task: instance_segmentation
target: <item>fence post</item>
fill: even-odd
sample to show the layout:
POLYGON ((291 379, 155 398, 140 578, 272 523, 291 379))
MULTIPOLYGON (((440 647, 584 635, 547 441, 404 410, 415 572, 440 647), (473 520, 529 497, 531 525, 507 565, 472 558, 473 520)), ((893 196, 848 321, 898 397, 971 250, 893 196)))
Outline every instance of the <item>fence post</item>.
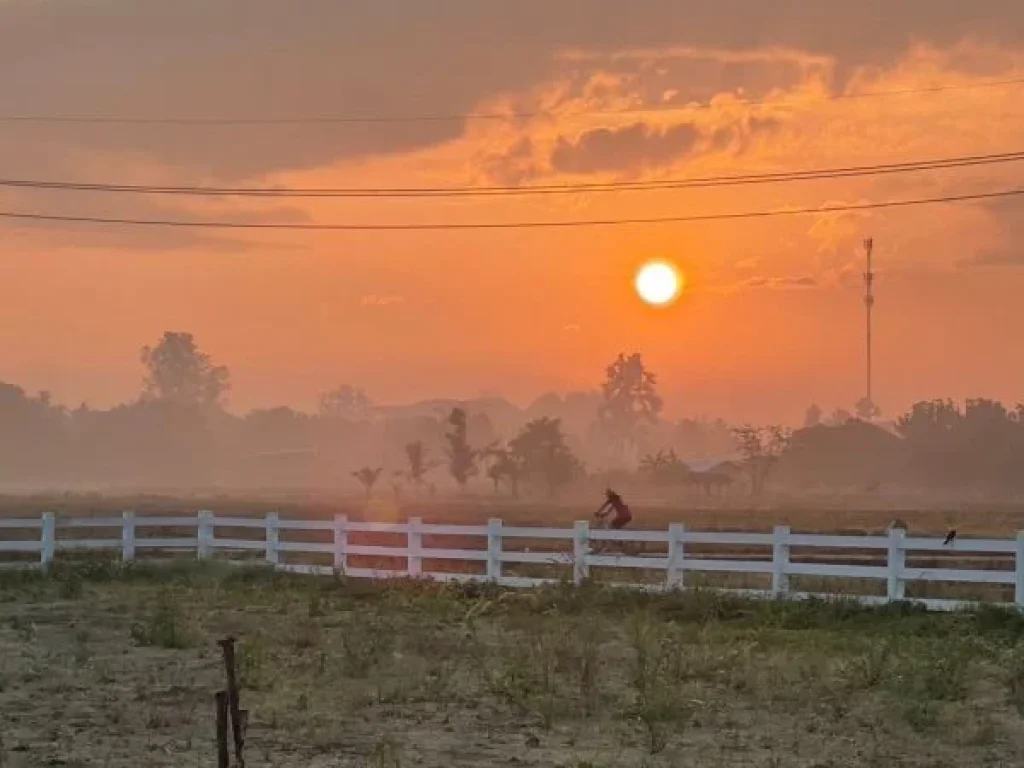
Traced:
POLYGON ((774 598, 784 597, 789 591, 789 584, 788 569, 790 561, 790 548, 789 544, 790 528, 786 526, 775 526, 773 534, 772 587, 772 594, 774 598))
POLYGON ((276 512, 271 512, 266 514, 265 527, 265 536, 266 540, 265 549, 265 559, 267 563, 276 566, 279 564, 279 514, 276 512))
POLYGON ((575 521, 574 527, 573 546, 573 580, 575 585, 582 585, 588 577, 589 573, 587 558, 589 547, 589 521, 575 521))
POLYGON ((488 520, 487 527, 487 549, 486 574, 488 581, 497 582, 501 580, 502 563, 501 558, 503 545, 502 540, 502 519, 493 518, 488 520))
POLYGON ((41 566, 45 569, 50 567, 54 559, 54 555, 56 546, 56 520, 53 512, 44 512, 42 515, 41 528, 41 539, 40 562, 41 566))
POLYGON ((887 561, 888 568, 887 597, 889 601, 902 601, 905 596, 905 586, 903 578, 903 574, 905 567, 905 531, 901 528, 896 527, 889 529, 887 561))
POLYGON ((214 533, 213 520, 213 512, 208 510, 202 510, 198 512, 197 535, 197 558, 200 560, 208 560, 212 553, 214 533))
POLYGON ((421 531, 422 521, 421 517, 409 518, 408 524, 407 545, 407 575, 412 578, 419 578, 422 574, 422 533, 421 531))
POLYGON ((123 522, 122 525, 122 562, 129 562, 135 560, 135 539, 136 531, 135 516, 133 511, 127 510, 122 513, 123 522))
POLYGON ((333 567, 336 573, 341 573, 343 576, 347 570, 347 561, 348 539, 347 515, 341 514, 334 515, 333 536, 333 567))
POLYGON ((1016 580, 1015 587, 1015 602, 1018 608, 1024 608, 1024 531, 1018 531, 1016 542, 1015 563, 1016 580))
POLYGON ((667 590, 680 590, 684 588, 684 544, 685 526, 681 523, 670 523, 668 530, 668 558, 666 584, 667 590))

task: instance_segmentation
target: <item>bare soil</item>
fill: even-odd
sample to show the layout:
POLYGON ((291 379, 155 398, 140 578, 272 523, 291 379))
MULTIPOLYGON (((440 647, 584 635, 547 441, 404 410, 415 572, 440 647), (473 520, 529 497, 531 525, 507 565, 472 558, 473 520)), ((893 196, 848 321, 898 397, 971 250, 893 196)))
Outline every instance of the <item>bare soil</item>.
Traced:
POLYGON ((932 615, 900 606, 871 611, 843 603, 786 605, 738 601, 698 591, 682 595, 644 596, 599 587, 519 592, 406 583, 375 584, 212 567, 128 568, 90 561, 57 567, 49 576, 0 573, 0 764, 7 768, 46 766, 214 766, 214 693, 224 685, 217 640, 229 632, 238 635, 243 706, 251 713, 246 748, 248 766, 424 766, 563 766, 567 768, 683 766, 1007 766, 1024 764, 1024 652, 1024 619, 992 608, 974 614, 932 615))

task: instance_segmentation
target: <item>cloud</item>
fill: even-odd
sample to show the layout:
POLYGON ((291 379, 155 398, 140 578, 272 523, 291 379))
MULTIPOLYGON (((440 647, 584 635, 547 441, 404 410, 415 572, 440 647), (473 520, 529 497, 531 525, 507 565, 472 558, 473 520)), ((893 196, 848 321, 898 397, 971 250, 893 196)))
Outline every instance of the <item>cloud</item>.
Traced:
POLYGON ((797 275, 795 276, 757 277, 748 279, 744 283, 745 287, 754 288, 805 288, 816 287, 819 283, 818 279, 810 275, 797 275))
POLYGON ((406 302, 405 296, 391 294, 385 295, 369 294, 361 297, 360 302, 360 306, 365 307, 384 307, 402 304, 406 302))
POLYGON ((984 203, 980 206, 994 223, 997 230, 996 245, 982 247, 975 253, 957 261, 957 266, 964 269, 979 268, 1024 268, 1024 200, 1017 198, 1002 198, 984 203))
MULTIPOLYGON (((497 94, 519 91, 585 64, 570 60, 573 50, 616 66, 635 67, 654 55, 671 72, 673 61, 724 66, 739 74, 763 66, 782 66, 801 71, 834 61, 837 77, 865 64, 886 65, 900 58, 912 38, 947 46, 968 31, 998 44, 1024 42, 1024 9, 1018 0, 965 4, 960 0, 912 0, 884 5, 885 24, 878 24, 881 4, 834 3, 810 13, 803 3, 776 4, 755 0, 722 0, 681 11, 677 0, 596 1, 586 5, 587 23, 581 25, 579 4, 526 0, 509 3, 445 0, 423 5, 401 0, 305 0, 300 11, 278 0, 99 0, 89 3, 39 0, 29 3, 0 3, 0 103, 5 113, 82 115, 97 114, 180 118, 242 116, 288 119, 303 116, 453 114, 470 112, 497 94), (68 45, 67 40, 89 40, 89 45, 68 45)), ((400 123, 277 125, 5 125, 0 142, 16 147, 45 142, 68 149, 137 153, 196 175, 234 180, 435 146, 463 135, 465 126, 458 119, 400 123)), ((61 171, 59 151, 48 170, 61 171)))
POLYGON ((642 123, 636 123, 620 129, 601 128, 586 132, 573 142, 561 137, 551 153, 551 164, 554 170, 562 173, 581 174, 609 171, 617 172, 669 165, 690 153, 696 145, 701 135, 695 125, 683 123, 663 129, 642 123))

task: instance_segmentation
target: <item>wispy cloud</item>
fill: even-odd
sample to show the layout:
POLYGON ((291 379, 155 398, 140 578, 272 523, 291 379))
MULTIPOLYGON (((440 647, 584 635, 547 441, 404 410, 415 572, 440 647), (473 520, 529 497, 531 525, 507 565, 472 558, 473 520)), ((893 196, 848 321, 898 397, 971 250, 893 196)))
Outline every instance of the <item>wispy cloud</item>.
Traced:
POLYGON ((403 295, 388 294, 384 295, 372 294, 368 294, 361 297, 360 302, 360 306, 365 307, 384 307, 403 304, 407 301, 403 295))

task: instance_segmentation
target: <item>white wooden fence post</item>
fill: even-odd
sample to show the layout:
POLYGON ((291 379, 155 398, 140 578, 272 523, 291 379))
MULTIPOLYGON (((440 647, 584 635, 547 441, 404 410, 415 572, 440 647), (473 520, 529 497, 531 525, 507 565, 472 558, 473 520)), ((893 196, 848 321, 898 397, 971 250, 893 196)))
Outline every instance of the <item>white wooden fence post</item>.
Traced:
POLYGON ((333 567, 336 573, 344 575, 347 570, 348 528, 348 522, 347 515, 341 514, 334 515, 333 538, 333 567))
POLYGON ((685 526, 681 523, 670 523, 668 530, 668 558, 666 584, 667 590, 679 590, 684 588, 684 544, 685 526))
POLYGON ((905 596, 905 584, 903 578, 906 554, 905 546, 905 532, 903 528, 894 527, 889 530, 887 561, 888 568, 887 591, 887 597, 889 601, 902 601, 905 596))
POLYGON ((784 597, 789 591, 789 582, 788 569, 790 561, 790 548, 789 544, 790 530, 789 526, 775 526, 773 534, 772 587, 772 594, 774 598, 784 597))
POLYGON ((412 578, 419 578, 422 574, 422 519, 418 517, 409 519, 408 524, 407 547, 407 575, 412 578))
POLYGON ((587 559, 589 547, 589 521, 575 521, 574 527, 573 548, 573 576, 574 584, 578 586, 585 582, 589 574, 587 559))
POLYGON ((276 566, 279 564, 279 514, 276 512, 271 512, 266 514, 265 527, 265 535, 266 539, 265 548, 265 559, 267 563, 276 566))
POLYGON ((1016 542, 1015 561, 1016 582, 1015 585, 1015 602, 1018 607, 1024 609, 1024 531, 1018 531, 1016 542))
POLYGON ((502 562, 501 558, 503 545, 502 538, 502 520, 493 518, 488 520, 487 527, 487 550, 486 571, 487 581, 500 582, 502 574, 502 562))
POLYGON ((45 569, 50 567, 53 563, 56 544, 56 520, 53 512, 45 512, 42 514, 41 527, 41 539, 40 562, 41 566, 45 569))
POLYGON ((198 520, 197 525, 197 558, 200 560, 207 560, 211 557, 213 546, 214 533, 213 518, 213 512, 208 510, 200 510, 197 516, 198 520))
POLYGON ((122 525, 122 562, 132 562, 135 558, 135 539, 136 531, 135 516, 133 511, 127 510, 122 513, 123 522, 122 525))

